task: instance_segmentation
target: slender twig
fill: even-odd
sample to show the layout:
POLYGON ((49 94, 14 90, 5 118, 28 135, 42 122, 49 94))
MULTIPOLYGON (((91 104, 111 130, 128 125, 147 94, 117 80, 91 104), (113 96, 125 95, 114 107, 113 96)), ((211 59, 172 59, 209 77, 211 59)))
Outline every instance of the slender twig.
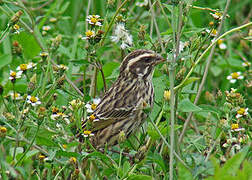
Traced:
POLYGON ((66 81, 79 93, 83 98, 84 96, 84 94, 77 88, 79 87, 75 87, 77 86, 66 76, 65 77, 66 81))
POLYGON ((172 26, 167 15, 164 10, 162 3, 161 4, 160 0, 157 0, 158 3, 164 16, 165 16, 165 20, 166 20, 169 27, 171 27, 172 26))
MULTIPOLYGON (((201 83, 200 84, 199 89, 197 93, 196 97, 194 101, 194 104, 198 104, 197 103, 199 99, 205 83, 208 73, 208 71, 210 67, 210 63, 211 63, 214 52, 215 50, 216 44, 215 42, 212 46, 212 48, 209 56, 207 62, 202 79, 201 83)), ((227 12, 230 2, 230 0, 227 0, 224 12, 223 14, 223 18, 221 20, 220 24, 218 28, 217 39, 221 37, 222 36, 220 36, 223 24, 225 20, 225 15, 226 17, 227 12)), ((185 132, 192 117, 193 113, 191 112, 190 112, 183 127, 183 129, 181 134, 179 138, 179 143, 181 143, 183 139, 185 132)))
POLYGON ((32 146, 37 136, 40 126, 41 125, 37 125, 37 129, 33 138, 31 142, 26 150, 17 162, 14 166, 15 167, 22 161, 25 156, 32 146))
POLYGON ((94 98, 96 96, 96 92, 97 80, 98 69, 95 65, 93 72, 93 75, 91 79, 91 82, 89 95, 94 98))
MULTIPOLYGON (((153 121, 149 118, 148 118, 150 122, 158 133, 161 138, 164 142, 165 144, 169 149, 171 152, 171 147, 167 141, 166 140, 166 139, 159 130, 158 128, 153 121)), ((173 152, 174 155, 178 160, 179 161, 189 170, 192 171, 186 164, 179 156, 174 150, 173 152)))
POLYGON ((158 40, 162 50, 162 53, 165 53, 165 51, 162 41, 159 29, 156 21, 154 9, 153 11, 153 5, 151 4, 151 0, 149 0, 149 5, 151 13, 155 27, 158 38, 158 40))
POLYGON ((229 34, 234 32, 239 31, 239 30, 252 25, 252 22, 250 22, 248 23, 243 25, 236 28, 234 28, 224 33, 213 41, 208 47, 201 55, 194 64, 188 73, 183 81, 178 85, 174 88, 176 90, 184 86, 185 82, 190 78, 190 76, 193 72, 196 67, 196 65, 198 65, 201 61, 203 58, 213 46, 213 45, 217 43, 217 41, 223 38, 229 34))
POLYGON ((125 0, 119 7, 116 11, 111 21, 108 26, 108 27, 105 32, 103 37, 100 43, 100 47, 101 46, 103 45, 107 35, 112 26, 114 22, 116 17, 120 11, 129 0, 125 0))
POLYGON ((205 162, 207 162, 211 154, 211 153, 215 147, 216 145, 223 133, 223 130, 216 139, 210 149, 205 159, 205 162))
MULTIPOLYGON (((180 26, 178 22, 178 26, 176 28, 176 15, 175 17, 176 11, 176 6, 174 3, 172 11, 172 20, 173 40, 173 53, 172 60, 169 66, 169 72, 170 90, 171 94, 170 99, 170 137, 171 148, 170 152, 169 169, 169 179, 172 180, 173 180, 173 162, 174 158, 173 154, 174 150, 174 138, 175 131, 174 133, 175 115, 175 90, 174 92, 175 78, 176 60, 178 56, 179 50, 179 39, 178 39, 180 36, 180 26), (177 35, 177 39, 176 37, 177 35)), ((180 21, 181 18, 179 18, 179 21, 180 21)), ((181 7, 181 2, 180 5, 181 7)))
MULTIPOLYGON (((91 5, 91 1, 93 0, 88 0, 88 3, 86 13, 86 17, 88 17, 91 5)), ((87 32, 88 29, 88 24, 87 20, 85 24, 86 30, 87 32)))
POLYGON ((106 79, 105 80, 104 70, 103 72, 102 66, 100 62, 98 62, 98 66, 101 73, 102 78, 104 87, 104 92, 108 91, 107 90, 106 79))

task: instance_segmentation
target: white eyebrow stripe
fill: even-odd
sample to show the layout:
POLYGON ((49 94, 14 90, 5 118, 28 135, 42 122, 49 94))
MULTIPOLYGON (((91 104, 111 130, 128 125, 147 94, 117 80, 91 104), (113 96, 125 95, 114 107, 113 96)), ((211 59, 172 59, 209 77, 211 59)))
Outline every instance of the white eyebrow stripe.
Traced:
POLYGON ((142 58, 147 57, 153 57, 156 55, 154 54, 145 53, 145 54, 140 55, 130 60, 128 63, 126 70, 129 71, 129 67, 133 64, 138 61, 142 58))

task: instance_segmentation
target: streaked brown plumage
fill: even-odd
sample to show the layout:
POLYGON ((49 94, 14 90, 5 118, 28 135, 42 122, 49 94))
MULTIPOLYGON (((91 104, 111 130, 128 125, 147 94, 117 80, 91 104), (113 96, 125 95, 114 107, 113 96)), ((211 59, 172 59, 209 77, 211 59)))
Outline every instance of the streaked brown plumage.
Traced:
MULTIPOLYGON (((96 148, 103 147, 107 144, 108 146, 113 145, 118 143, 119 134, 122 133, 127 137, 136 131, 143 123, 147 116, 147 114, 142 110, 147 106, 152 107, 154 99, 154 91, 152 81, 152 77, 155 65, 163 61, 163 58, 152 51, 148 50, 136 50, 125 57, 120 67, 120 73, 118 79, 114 82, 112 86, 105 94, 101 101, 97 106, 93 114, 95 117, 96 121, 90 122, 91 126, 88 130, 92 131, 95 136, 90 137, 91 142, 96 148)), ((83 131, 88 127, 86 123, 90 121, 83 122, 83 131)))

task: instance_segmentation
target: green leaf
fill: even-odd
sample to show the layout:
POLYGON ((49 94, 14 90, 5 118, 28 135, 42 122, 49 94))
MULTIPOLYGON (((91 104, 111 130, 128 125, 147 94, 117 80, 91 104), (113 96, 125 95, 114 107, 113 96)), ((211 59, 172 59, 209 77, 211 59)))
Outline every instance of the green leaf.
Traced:
POLYGON ((149 159, 150 161, 155 163, 159 165, 163 171, 163 172, 167 172, 168 168, 166 165, 166 163, 165 163, 163 158, 160 154, 156 153, 152 154, 152 155, 147 157, 148 161, 149 159))
MULTIPOLYGON (((148 125, 148 129, 147 132, 152 139, 154 140, 158 140, 160 137, 160 136, 156 130, 152 125, 148 125)), ((165 122, 163 122, 159 124, 158 128, 162 135, 165 136, 166 136, 166 134, 170 132, 170 127, 171 126, 167 127, 167 123, 165 122)), ((175 131, 182 127, 181 125, 175 125, 175 131)))
MULTIPOLYGON (((103 67, 103 70, 105 78, 111 75, 114 69, 116 69, 120 64, 116 62, 110 62, 106 63, 103 67)), ((97 89, 100 90, 104 87, 102 76, 100 71, 99 71, 97 79, 97 89)), ((106 84, 108 84, 109 81, 106 80, 106 84)))
POLYGON ((50 139, 39 135, 38 135, 36 139, 36 143, 39 145, 44 145, 50 147, 56 147, 59 145, 50 139))
POLYGON ((154 179, 150 176, 146 175, 141 175, 133 174, 129 176, 128 179, 129 180, 152 180, 154 179))
POLYGON ((195 105, 187 98, 188 99, 184 99, 179 103, 178 108, 181 112, 195 112, 203 110, 199 107, 195 105))
POLYGON ((108 166, 113 166, 113 165, 110 159, 104 154, 100 152, 96 151, 88 154, 85 154, 81 157, 84 158, 91 158, 95 160, 99 159, 103 162, 108 166))
POLYGON ((19 42, 19 43, 22 47, 24 56, 24 58, 29 59, 30 59, 38 55, 41 50, 41 49, 34 37, 30 34, 24 31, 19 34, 15 35, 14 35, 13 39, 19 42))
POLYGON ((252 179, 252 170, 251 172, 252 167, 252 163, 247 161, 248 160, 245 160, 242 166, 243 167, 242 169, 238 171, 237 176, 238 178, 239 176, 239 180, 245 180, 252 179))
POLYGON ((196 77, 191 77, 187 79, 184 83, 182 87, 186 86, 187 85, 192 83, 192 82, 200 80, 200 78, 196 77))
POLYGON ((193 177, 190 171, 181 163, 179 163, 178 168, 178 179, 181 180, 193 180, 193 177))
POLYGON ((219 115, 221 114, 221 110, 220 112, 219 108, 209 105, 205 105, 203 104, 204 105, 199 105, 200 108, 202 108, 202 111, 205 111, 217 114, 218 115, 219 115))
POLYGON ((163 95, 164 91, 168 84, 168 80, 166 75, 164 75, 162 76, 153 78, 153 82, 155 95, 155 101, 160 102, 163 100, 163 95))
POLYGON ((79 158, 80 156, 80 154, 75 152, 70 152, 59 150, 58 152, 57 150, 56 156, 62 156, 70 158, 70 157, 74 157, 79 158))
POLYGON ((26 154, 26 158, 28 158, 32 156, 33 156, 39 152, 41 152, 39 150, 35 149, 34 150, 28 151, 26 154))
POLYGON ((249 149, 248 145, 247 147, 243 148, 243 150, 235 155, 230 159, 226 162, 221 170, 221 174, 235 175, 240 166, 246 155, 249 149))
POLYGON ((5 55, 0 56, 0 69, 9 64, 12 62, 12 56, 9 54, 3 54, 5 55))

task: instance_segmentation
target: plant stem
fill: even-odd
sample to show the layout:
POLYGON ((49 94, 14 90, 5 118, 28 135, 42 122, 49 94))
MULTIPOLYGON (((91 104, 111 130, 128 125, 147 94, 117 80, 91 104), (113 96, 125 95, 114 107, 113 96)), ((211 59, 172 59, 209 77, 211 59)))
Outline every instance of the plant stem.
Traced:
POLYGON ((103 46, 105 40, 107 35, 113 24, 117 15, 118 15, 122 7, 123 9, 124 5, 130 0, 125 0, 116 11, 111 21, 108 26, 107 30, 106 30, 102 39, 100 43, 100 46, 103 46))
POLYGON ((31 142, 26 150, 15 165, 13 166, 15 167, 20 163, 28 152, 32 146, 37 136, 40 126, 41 125, 37 125, 37 129, 33 138, 31 142))
MULTIPOLYGON (((205 83, 208 73, 208 71, 210 67, 210 63, 211 63, 214 52, 215 51, 216 43, 212 43, 212 48, 209 56, 207 62, 202 79, 196 97, 194 101, 194 104, 197 104, 199 99, 205 83)), ((229 5, 230 4, 230 0, 227 0, 225 9, 223 14, 223 18, 222 18, 219 26, 217 32, 217 37, 218 37, 216 41, 222 36, 220 36, 222 28, 229 5)), ((183 139, 185 132, 192 117, 193 113, 191 112, 190 112, 183 127, 182 133, 181 134, 179 138, 179 143, 181 143, 183 139)), ((225 34, 224 32, 223 36, 225 34)), ((201 57, 203 54, 200 56, 201 57)), ((198 61, 200 58, 197 60, 198 61)))
MULTIPOLYGON (((171 147, 167 141, 166 140, 166 139, 161 133, 158 128, 153 121, 149 118, 148 118, 150 122, 158 133, 161 138, 164 142, 165 144, 169 149, 171 152, 171 147)), ((179 156, 175 151, 172 151, 174 155, 178 160, 179 161, 189 170, 192 171, 186 164, 179 156)))
POLYGON ((153 11, 153 5, 151 4, 151 0, 149 0, 149 5, 153 20, 156 30, 157 36, 158 36, 158 40, 162 50, 162 53, 165 53, 165 47, 164 49, 163 44, 161 38, 160 32, 156 21, 154 9, 153 11))
POLYGON ((208 47, 201 55, 194 64, 188 73, 183 81, 178 85, 174 88, 176 90, 182 87, 185 83, 190 77, 190 76, 193 72, 197 64, 198 65, 200 63, 203 58, 207 53, 213 46, 213 45, 217 43, 217 41, 223 38, 229 34, 234 32, 239 31, 239 30, 252 25, 252 22, 248 22, 250 23, 247 23, 243 25, 236 28, 234 28, 224 33, 213 41, 208 47))

